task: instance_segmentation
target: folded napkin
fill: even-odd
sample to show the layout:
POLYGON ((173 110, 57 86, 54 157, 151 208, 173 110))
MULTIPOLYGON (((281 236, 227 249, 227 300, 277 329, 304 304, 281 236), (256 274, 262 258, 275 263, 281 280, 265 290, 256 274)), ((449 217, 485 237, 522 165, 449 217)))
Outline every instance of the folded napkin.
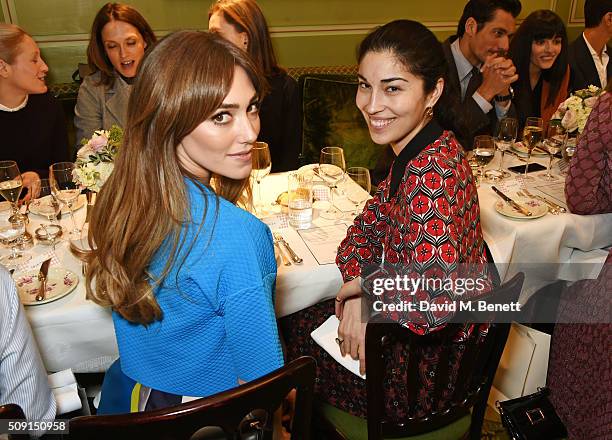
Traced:
POLYGON ((60 262, 57 256, 53 250, 49 250, 49 251, 42 254, 36 255, 29 260, 18 266, 16 272, 20 272, 34 270, 38 270, 43 262, 49 258, 51 258, 51 267, 60 265, 60 262))
POLYGON ((71 369, 67 369, 50 375, 48 377, 48 382, 57 404, 57 415, 68 413, 82 408, 82 403, 79 394, 76 379, 71 369))
POLYGON ((351 358, 350 355, 342 356, 339 346, 335 340, 337 336, 338 332, 339 321, 335 315, 332 315, 319 327, 312 332, 311 336, 316 343, 320 346, 336 360, 340 364, 354 374, 365 380, 366 376, 359 373, 359 361, 351 358))

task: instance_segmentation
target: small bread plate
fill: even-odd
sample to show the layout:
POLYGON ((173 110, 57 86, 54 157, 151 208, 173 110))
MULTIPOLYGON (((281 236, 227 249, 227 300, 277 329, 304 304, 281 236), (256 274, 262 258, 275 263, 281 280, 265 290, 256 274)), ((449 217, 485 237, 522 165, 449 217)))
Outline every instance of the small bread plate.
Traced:
MULTIPOLYGON (((515 152, 522 156, 527 157, 528 153, 528 149, 524 146, 522 142, 516 142, 512 145, 511 149, 515 152)), ((538 147, 535 147, 532 152, 531 156, 534 157, 548 157, 548 153, 538 147)))
POLYGON ((518 204, 532 213, 532 216, 527 216, 514 208, 508 203, 502 200, 496 201, 495 208, 497 212, 507 217, 515 219, 528 220, 539 218, 545 215, 548 211, 548 206, 544 203, 538 200, 534 199, 516 197, 512 199, 518 204))
POLYGON ((45 304, 59 299, 67 295, 75 289, 78 284, 79 280, 77 275, 71 271, 60 267, 53 267, 49 269, 45 294, 45 298, 40 301, 36 301, 36 296, 38 292, 39 283, 38 276, 38 270, 32 270, 15 274, 13 277, 15 281, 21 302, 26 306, 45 304))
MULTIPOLYGON (((53 209, 51 203, 52 199, 52 195, 48 195, 41 198, 33 200, 30 204, 30 212, 44 217, 48 217, 49 215, 53 215, 53 209)), ((73 212, 79 209, 85 205, 86 201, 85 197, 79 196, 79 197, 73 206, 73 212)), ((61 209, 62 214, 68 214, 69 210, 67 206, 63 205, 61 209)))

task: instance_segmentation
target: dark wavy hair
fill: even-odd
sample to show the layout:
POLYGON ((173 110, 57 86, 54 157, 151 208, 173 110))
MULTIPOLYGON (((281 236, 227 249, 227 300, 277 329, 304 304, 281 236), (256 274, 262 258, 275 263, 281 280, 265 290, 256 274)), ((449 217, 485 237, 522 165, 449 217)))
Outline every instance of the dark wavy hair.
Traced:
POLYGON ((95 16, 90 33, 90 38, 87 50, 88 65, 93 73, 100 71, 101 75, 100 83, 110 87, 113 85, 115 79, 114 68, 107 55, 104 46, 102 38, 102 31, 105 25, 112 21, 121 21, 129 24, 133 26, 138 30, 146 44, 148 51, 156 43, 157 39, 151 27, 142 15, 135 9, 129 5, 108 2, 104 5, 95 16))
POLYGON ((410 20, 396 20, 382 26, 371 32, 359 45, 357 55, 359 64, 368 52, 392 52, 397 59, 410 73, 423 80, 424 84, 424 91, 427 95, 432 92, 441 77, 444 81, 444 89, 434 108, 434 117, 443 128, 452 130, 457 134, 467 133, 466 126, 458 110, 459 104, 458 95, 450 92, 448 77, 449 68, 443 50, 442 45, 431 31, 421 23, 410 20))
POLYGON ((561 18, 551 10, 538 10, 531 13, 521 24, 510 43, 509 55, 516 67, 519 78, 514 86, 517 96, 523 94, 531 94, 529 70, 532 42, 539 40, 561 37, 562 41, 561 51, 551 68, 542 71, 542 78, 550 84, 550 91, 546 105, 553 104, 567 70, 568 66, 568 40, 565 26, 561 18))
POLYGON ((467 19, 471 17, 474 18, 477 23, 477 31, 480 31, 486 23, 492 20, 497 10, 501 9, 509 13, 515 18, 520 14, 522 7, 520 0, 469 0, 465 6, 461 17, 458 23, 457 34, 458 37, 462 37, 465 31, 465 26, 467 19))

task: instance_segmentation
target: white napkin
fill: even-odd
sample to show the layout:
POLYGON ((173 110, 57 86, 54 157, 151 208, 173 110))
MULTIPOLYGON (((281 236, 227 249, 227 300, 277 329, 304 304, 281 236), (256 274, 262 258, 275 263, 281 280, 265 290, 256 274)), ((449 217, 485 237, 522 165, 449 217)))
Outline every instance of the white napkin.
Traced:
POLYGON ((78 386, 76 382, 76 379, 71 369, 67 369, 50 375, 48 377, 48 382, 57 404, 57 415, 68 413, 82 408, 82 403, 78 393, 78 386))
POLYGON ((338 331, 339 321, 335 315, 332 315, 319 327, 312 332, 311 336, 315 342, 319 345, 328 353, 340 364, 354 374, 364 379, 366 378, 366 374, 362 375, 359 372, 359 361, 351 358, 350 355, 342 356, 339 346, 335 340, 338 331))
POLYGON ((51 267, 60 265, 60 262, 57 256, 53 250, 49 250, 49 251, 42 254, 36 255, 29 260, 25 262, 17 267, 16 273, 33 270, 38 270, 44 261, 51 257, 51 267))

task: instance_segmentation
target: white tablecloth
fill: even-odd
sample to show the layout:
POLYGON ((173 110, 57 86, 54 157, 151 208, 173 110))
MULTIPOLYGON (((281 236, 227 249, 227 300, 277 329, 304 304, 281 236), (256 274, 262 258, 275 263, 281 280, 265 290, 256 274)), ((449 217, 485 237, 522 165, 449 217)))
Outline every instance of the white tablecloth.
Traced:
MULTIPOLYGON (((549 214, 539 219, 524 221, 511 220, 495 212, 494 204, 497 199, 487 183, 483 183, 479 190, 483 233, 499 266, 503 279, 509 279, 517 270, 526 272, 526 281, 521 298, 523 302, 539 288, 558 279, 573 280, 596 277, 596 266, 604 262, 607 252, 599 249, 612 245, 612 215, 579 216, 571 214, 553 216, 549 214), (595 266, 556 266, 556 264, 585 260, 595 262, 595 266), (592 273, 583 273, 582 267, 588 268, 592 273)), ((26 311, 38 343, 44 363, 50 372, 71 368, 76 372, 104 371, 118 355, 110 311, 86 300, 80 262, 69 253, 67 240, 57 245, 57 253, 62 265, 79 275, 80 283, 74 291, 65 297, 47 304, 26 307, 26 311)), ((279 266, 276 290, 276 310, 279 317, 293 313, 328 298, 334 297, 342 284, 341 275, 335 264, 319 264, 297 232, 288 226, 271 228, 280 232, 303 261, 301 265, 279 266)), ((278 194, 287 190, 287 173, 267 176, 263 182, 264 199, 272 203, 278 194)), ((313 227, 350 222, 352 218, 348 208, 343 218, 335 222, 318 217, 319 210, 315 209, 313 227)), ((28 252, 38 254, 48 251, 50 247, 38 244, 28 252)), ((31 213, 31 232, 44 219, 31 213)), ((71 225, 67 215, 61 220, 67 231, 71 225)), ((80 209, 76 215, 85 216, 85 209, 80 209)), ((509 160, 508 164, 521 162, 509 160)), ((491 166, 498 165, 496 159, 491 166)))
MULTIPOLYGON (((612 214, 592 215, 578 215, 567 213, 555 216, 550 213, 540 218, 529 220, 513 220, 503 216, 495 210, 495 203, 500 199, 493 191, 490 184, 483 182, 479 189, 479 202, 481 210, 481 221, 484 237, 498 266, 502 280, 508 280, 518 272, 524 272, 526 277, 519 301, 524 304, 538 289, 558 280, 575 281, 587 278, 591 279, 596 278, 608 254, 607 250, 602 249, 612 245, 612 214)), ((546 171, 531 174, 536 179, 523 184, 534 194, 533 187, 548 183, 541 178, 546 171)), ((505 165, 519 165, 524 163, 515 158, 507 155, 505 165)), ((536 161, 548 166, 548 158, 535 158, 536 161)), ((487 168, 497 168, 499 156, 487 168)), ((559 176, 557 167, 553 166, 554 174, 559 176)), ((500 183, 495 185, 499 187, 507 184, 500 183)))
MULTIPOLYGON (((105 371, 113 360, 118 357, 118 353, 110 310, 99 306, 85 299, 85 285, 80 262, 69 252, 69 241, 63 240, 56 245, 56 253, 62 267, 70 270, 79 276, 79 283, 75 290, 66 296, 50 303, 24 307, 28 317, 44 363, 48 371, 52 372, 72 368, 74 372, 94 372, 105 371)), ((29 213, 30 223, 28 230, 33 234, 41 222, 49 223, 44 217, 29 213)), ((33 248, 25 251, 33 257, 51 251, 51 246, 36 244, 33 248)), ((61 221, 65 235, 72 225, 68 215, 64 215, 61 221)), ((86 212, 86 208, 81 208, 75 212, 78 223, 81 223, 86 212)), ((8 253, 4 248, 1 253, 8 253)))

